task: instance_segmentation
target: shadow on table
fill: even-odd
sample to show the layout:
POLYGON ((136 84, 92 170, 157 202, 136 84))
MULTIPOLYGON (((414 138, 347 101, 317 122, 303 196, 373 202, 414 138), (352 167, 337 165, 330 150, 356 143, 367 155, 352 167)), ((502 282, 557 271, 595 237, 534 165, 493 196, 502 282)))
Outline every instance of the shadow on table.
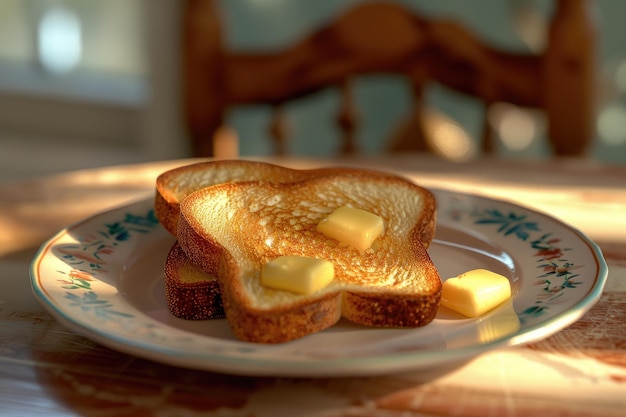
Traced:
POLYGON ((317 378, 309 379, 235 376, 173 367, 126 355, 98 345, 76 334, 65 330, 58 324, 46 323, 50 328, 33 349, 32 353, 36 366, 36 374, 41 386, 66 407, 84 416, 114 415, 118 416, 145 415, 207 411, 229 409, 237 415, 247 415, 264 410, 292 410, 296 406, 326 410, 358 409, 367 406, 369 411, 381 399, 439 378, 463 365, 459 363, 415 373, 367 377, 333 378, 317 378))

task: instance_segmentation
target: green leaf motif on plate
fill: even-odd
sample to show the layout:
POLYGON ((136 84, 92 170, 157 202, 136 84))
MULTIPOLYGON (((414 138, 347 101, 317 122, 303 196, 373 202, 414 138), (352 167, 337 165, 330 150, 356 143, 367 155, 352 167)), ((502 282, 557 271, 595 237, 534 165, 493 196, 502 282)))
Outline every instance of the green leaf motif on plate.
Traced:
POLYGON ((126 213, 122 220, 104 224, 102 229, 93 234, 82 236, 77 239, 77 243, 71 244, 61 245, 55 249, 63 254, 62 257, 64 261, 78 269, 85 271, 87 270, 94 274, 101 272, 106 272, 105 268, 106 262, 105 258, 115 253, 117 247, 120 243, 129 241, 136 234, 147 234, 153 231, 159 224, 153 209, 150 209, 145 215, 138 215, 126 213))
POLYGON ((510 235, 514 235, 518 238, 525 241, 529 238, 531 232, 538 231, 539 227, 536 222, 528 221, 526 215, 517 215, 511 212, 507 215, 496 209, 486 210, 483 213, 483 217, 475 221, 476 224, 492 224, 499 225, 498 232, 502 233, 506 236, 510 235))
POLYGON ((74 269, 67 272, 58 271, 67 274, 67 278, 57 280, 62 288, 73 292, 67 292, 65 298, 70 301, 71 306, 80 308, 83 312, 93 314, 99 319, 108 321, 128 318, 132 319, 133 315, 117 311, 109 301, 101 299, 92 287, 93 276, 107 271, 106 266, 106 258, 114 254, 120 243, 128 242, 137 234, 149 234, 159 226, 159 222, 152 208, 144 214, 125 213, 123 219, 102 225, 102 229, 92 234, 79 237, 77 243, 62 245, 54 249, 61 253, 60 258, 74 269), (76 294, 77 291, 85 291, 81 294, 76 294))
POLYGON ((495 208, 480 210, 475 207, 463 208, 457 204, 463 205, 463 200, 457 200, 448 214, 450 219, 454 221, 461 221, 464 213, 470 217, 475 225, 490 226, 497 226, 496 232, 506 237, 513 237, 528 243, 531 249, 535 251, 533 256, 537 258, 537 267, 542 270, 534 284, 539 288, 534 304, 522 310, 519 315, 520 320, 539 317, 548 311, 551 303, 563 297, 566 289, 574 289, 583 282, 579 280, 580 276, 572 271, 585 265, 577 265, 566 257, 566 253, 570 248, 562 247, 561 240, 550 233, 542 232, 539 223, 529 218, 528 214, 519 214, 511 211, 507 213, 495 208))
POLYGON ((70 306, 77 307, 86 313, 93 313, 98 318, 106 320, 114 320, 118 318, 132 318, 132 315, 117 311, 113 309, 113 305, 108 301, 100 299, 96 293, 92 291, 86 291, 80 296, 72 292, 67 292, 65 298, 70 301, 70 306))

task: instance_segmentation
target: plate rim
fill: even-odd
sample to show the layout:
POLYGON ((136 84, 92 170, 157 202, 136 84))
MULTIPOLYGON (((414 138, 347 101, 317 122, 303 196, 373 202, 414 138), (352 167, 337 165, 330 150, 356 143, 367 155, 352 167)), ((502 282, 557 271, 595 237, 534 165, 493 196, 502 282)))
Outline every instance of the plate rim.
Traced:
MULTIPOLYGON (((164 364, 199 370, 251 376, 319 377, 338 376, 366 376, 391 373, 411 369, 406 361, 418 357, 430 357, 429 363, 434 367, 447 363, 467 360, 499 347, 518 345, 543 339, 572 324, 579 319, 597 303, 601 296, 608 276, 608 266, 599 246, 581 230, 549 214, 513 201, 438 187, 428 187, 434 194, 441 193, 509 205, 540 216, 568 230, 586 245, 596 263, 597 272, 594 283, 584 296, 571 307, 546 320, 527 327, 520 331, 484 343, 454 348, 446 349, 447 358, 440 355, 429 355, 429 351, 410 351, 363 358, 338 357, 320 361, 309 359, 289 363, 297 364, 297 368, 284 367, 277 371, 272 367, 285 364, 285 360, 274 360, 210 355, 212 361, 207 364, 208 357, 196 358, 196 355, 181 357, 174 355, 181 350, 159 346, 158 350, 148 348, 139 340, 131 340, 78 322, 75 317, 70 317, 60 310, 39 284, 40 276, 38 266, 56 241, 71 231, 112 213, 154 201, 150 198, 139 198, 90 215, 67 226, 57 232, 40 246, 30 264, 29 271, 32 291, 39 303, 62 324, 93 341, 109 348, 164 364), (369 358, 384 359, 385 363, 363 367, 363 361, 369 358), (254 370, 249 368, 250 364, 255 364, 254 370), (341 372, 336 366, 341 363, 341 372), (196 362, 202 358, 201 366, 196 362)), ((424 369, 429 367, 420 366, 416 369, 424 369)))

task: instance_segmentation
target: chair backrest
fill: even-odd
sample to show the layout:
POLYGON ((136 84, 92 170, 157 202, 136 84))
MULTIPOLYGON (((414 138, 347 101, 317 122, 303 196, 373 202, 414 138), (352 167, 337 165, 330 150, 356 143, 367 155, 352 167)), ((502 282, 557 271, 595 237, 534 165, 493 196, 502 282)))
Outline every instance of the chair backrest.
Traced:
MULTIPOLYGON (((187 0, 184 19, 183 71, 186 120, 195 156, 209 156, 226 152, 219 150, 220 135, 230 132, 224 124, 225 114, 233 106, 264 103, 275 108, 271 129, 277 154, 284 154, 286 134, 281 106, 289 101, 329 87, 337 87, 342 95, 337 121, 342 133, 341 153, 357 152, 355 143, 356 111, 351 92, 351 80, 363 74, 393 74, 405 77, 411 83, 416 110, 423 109, 422 92, 428 83, 436 82, 454 90, 479 98, 487 108, 499 101, 543 110, 547 117, 551 150, 558 155, 583 155, 592 139, 594 122, 595 31, 587 0, 557 0, 550 23, 546 49, 538 54, 525 54, 506 52, 487 44, 459 21, 428 19, 400 5, 391 3, 365 3, 354 6, 323 27, 290 47, 280 51, 267 53, 230 51, 225 47, 222 17, 214 0, 187 0)), ((397 149, 427 149, 424 139, 420 141, 419 115, 417 129, 411 133, 411 143, 401 139, 392 145, 397 149)), ((493 151, 490 128, 484 123, 483 152, 493 151)))

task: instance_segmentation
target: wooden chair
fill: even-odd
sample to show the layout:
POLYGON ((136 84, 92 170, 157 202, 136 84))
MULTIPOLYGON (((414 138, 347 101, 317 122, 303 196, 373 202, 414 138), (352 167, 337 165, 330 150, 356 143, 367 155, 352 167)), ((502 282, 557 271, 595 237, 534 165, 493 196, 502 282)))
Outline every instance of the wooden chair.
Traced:
MULTIPOLYGON (((216 2, 212 0, 187 0, 184 13, 183 68, 186 121, 195 156, 211 156, 221 152, 215 150, 220 134, 228 131, 224 123, 226 112, 235 106, 263 103, 273 106, 276 112, 271 126, 277 154, 284 154, 286 137, 281 107, 289 101, 329 87, 341 90, 342 102, 337 120, 342 132, 341 153, 356 153, 355 130, 357 122, 355 104, 351 96, 351 80, 365 74, 393 74, 404 77, 411 82, 416 110, 424 106, 422 93, 426 84, 435 82, 462 93, 477 97, 488 107, 497 101, 544 110, 547 117, 549 142, 555 155, 583 155, 592 140, 594 127, 595 32, 586 0, 556 0, 554 14, 550 22, 547 48, 539 55, 510 53, 486 44, 459 22, 451 20, 430 20, 394 3, 366 3, 355 6, 290 48, 276 52, 244 52, 227 50, 223 40, 223 25, 216 2)), ((485 153, 494 150, 490 129, 485 122, 482 147, 485 153)), ((424 141, 415 140, 417 130, 411 139, 412 143, 395 143, 396 149, 425 148, 424 141)))

